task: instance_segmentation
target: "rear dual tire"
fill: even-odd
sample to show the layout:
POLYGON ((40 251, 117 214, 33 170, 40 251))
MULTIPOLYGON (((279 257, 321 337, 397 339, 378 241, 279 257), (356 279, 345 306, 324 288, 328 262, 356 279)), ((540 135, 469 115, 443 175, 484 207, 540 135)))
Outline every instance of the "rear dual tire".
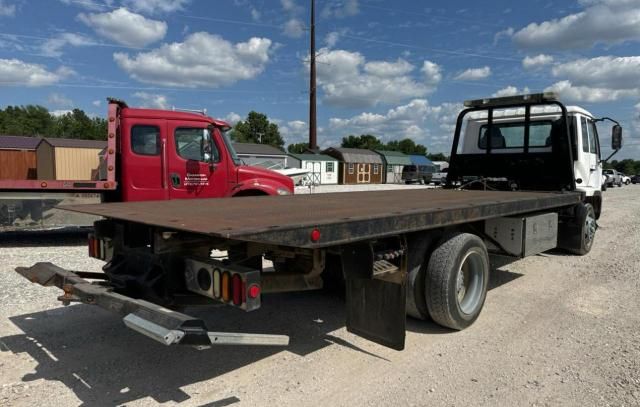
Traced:
POLYGON ((444 236, 440 241, 429 257, 426 267, 422 267, 418 273, 413 273, 409 279, 409 288, 415 296, 413 300, 418 304, 409 314, 424 319, 428 316, 435 322, 442 326, 457 330, 465 329, 477 319, 485 302, 489 277, 489 259, 485 244, 478 236, 467 233, 455 233, 444 236), (416 287, 415 283, 423 286, 416 287))

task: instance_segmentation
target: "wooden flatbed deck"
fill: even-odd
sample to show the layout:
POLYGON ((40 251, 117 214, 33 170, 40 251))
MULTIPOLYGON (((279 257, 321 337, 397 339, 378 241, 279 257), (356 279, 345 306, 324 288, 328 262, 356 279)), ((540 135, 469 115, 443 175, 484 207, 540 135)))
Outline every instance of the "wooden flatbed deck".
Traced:
POLYGON ((188 200, 155 201, 62 206, 63 209, 174 230, 207 235, 220 238, 307 248, 317 248, 403 233, 477 221, 491 218, 521 214, 569 206, 580 202, 581 196, 576 192, 564 193, 492 191, 467 191, 435 189, 320 194, 188 200), (311 241, 310 234, 315 227, 322 233, 318 242, 311 241))

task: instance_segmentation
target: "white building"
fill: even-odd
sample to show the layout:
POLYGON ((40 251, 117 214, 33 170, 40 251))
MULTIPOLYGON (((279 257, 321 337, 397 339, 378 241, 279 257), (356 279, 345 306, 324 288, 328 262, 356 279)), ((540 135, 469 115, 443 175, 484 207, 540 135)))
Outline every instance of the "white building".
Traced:
POLYGON ((289 154, 289 158, 288 161, 289 167, 306 169, 310 171, 305 181, 314 185, 338 184, 338 160, 327 155, 319 154, 289 154))

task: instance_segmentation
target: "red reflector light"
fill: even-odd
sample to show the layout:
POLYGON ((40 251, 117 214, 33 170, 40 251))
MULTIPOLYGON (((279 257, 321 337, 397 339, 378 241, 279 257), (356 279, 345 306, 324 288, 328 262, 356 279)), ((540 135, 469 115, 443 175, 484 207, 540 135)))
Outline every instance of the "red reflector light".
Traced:
POLYGON ((232 293, 233 301, 234 305, 241 305, 242 303, 242 280, 239 274, 234 274, 232 278, 232 286, 233 288, 232 293))
POLYGON ((311 233, 310 237, 313 242, 316 242, 320 240, 321 234, 319 230, 317 229, 313 229, 311 233))
POLYGON ((248 294, 249 298, 253 299, 257 298, 260 294, 261 290, 259 285, 254 284, 250 286, 248 290, 248 294))

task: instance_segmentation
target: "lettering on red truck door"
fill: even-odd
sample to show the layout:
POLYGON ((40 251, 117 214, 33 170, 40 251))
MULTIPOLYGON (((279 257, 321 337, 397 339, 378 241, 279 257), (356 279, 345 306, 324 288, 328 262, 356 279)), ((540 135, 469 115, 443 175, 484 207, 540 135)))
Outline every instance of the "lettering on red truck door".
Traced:
POLYGON ((225 196, 227 189, 227 177, 226 158, 215 139, 215 134, 208 128, 183 126, 175 125, 169 130, 172 134, 170 146, 168 147, 170 194, 171 199, 216 197, 225 196))

